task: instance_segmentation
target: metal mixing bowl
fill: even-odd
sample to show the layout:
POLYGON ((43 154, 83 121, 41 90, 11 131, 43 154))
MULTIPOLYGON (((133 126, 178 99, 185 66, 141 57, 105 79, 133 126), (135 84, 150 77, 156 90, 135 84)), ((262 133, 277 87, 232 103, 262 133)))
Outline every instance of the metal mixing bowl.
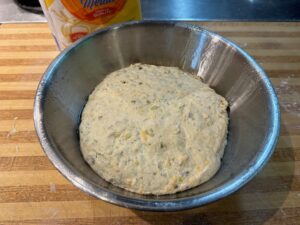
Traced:
POLYGON ((126 207, 144 210, 165 211, 181 210, 200 206, 220 199, 234 192, 244 185, 258 173, 270 158, 276 144, 280 127, 280 114, 277 99, 271 84, 264 72, 254 60, 244 51, 236 45, 220 36, 196 26, 166 22, 129 22, 96 32, 76 43, 61 53, 51 64, 46 71, 38 87, 34 107, 34 120, 37 133, 44 151, 57 169, 76 186, 82 190, 105 201, 126 207), (228 141, 220 170, 211 180, 195 188, 176 194, 162 196, 142 195, 129 192, 115 186, 105 181, 94 172, 83 159, 80 150, 78 132, 81 112, 89 95, 98 83, 102 81, 108 73, 138 62, 157 65, 175 66, 199 76, 220 94, 224 96, 230 103, 230 120, 228 141))

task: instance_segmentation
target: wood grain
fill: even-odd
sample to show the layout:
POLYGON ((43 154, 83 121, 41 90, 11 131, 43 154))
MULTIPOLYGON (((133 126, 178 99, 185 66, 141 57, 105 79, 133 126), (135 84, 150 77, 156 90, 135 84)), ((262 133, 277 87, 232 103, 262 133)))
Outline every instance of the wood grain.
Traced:
POLYGON ((281 123, 282 129, 276 151, 267 166, 246 186, 231 196, 205 207, 177 213, 164 213, 140 212, 115 206, 89 196, 75 187, 60 174, 50 162, 40 147, 34 129, 32 117, 33 100, 38 83, 43 73, 53 58, 57 56, 58 52, 47 24, 0 24, 0 224, 23 224, 42 225, 46 224, 75 225, 79 224, 132 225, 266 225, 300 225, 300 44, 300 23, 267 23, 233 22, 202 22, 197 24, 223 35, 239 44, 259 62, 268 74, 278 94, 282 114, 281 123))
POLYGON ((40 156, 45 156, 44 152, 42 151, 41 150, 39 143, 27 143, 17 142, 15 143, 11 143, 7 144, 1 143, 0 148, 0 157, 16 157, 25 156, 29 157, 40 156))

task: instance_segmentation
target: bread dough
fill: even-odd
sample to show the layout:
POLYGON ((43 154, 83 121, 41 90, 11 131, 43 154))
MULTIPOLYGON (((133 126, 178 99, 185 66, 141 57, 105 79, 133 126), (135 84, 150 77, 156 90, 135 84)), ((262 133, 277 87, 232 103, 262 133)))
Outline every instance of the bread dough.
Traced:
POLYGON ((113 184, 130 191, 142 194, 153 194, 157 195, 174 193, 194 187, 208 180, 216 173, 220 166, 220 162, 226 143, 228 121, 227 108, 228 104, 226 100, 212 89, 195 77, 175 67, 168 67, 140 64, 135 64, 110 74, 97 86, 91 95, 83 111, 80 127, 80 138, 81 150, 84 158, 97 174, 113 184))

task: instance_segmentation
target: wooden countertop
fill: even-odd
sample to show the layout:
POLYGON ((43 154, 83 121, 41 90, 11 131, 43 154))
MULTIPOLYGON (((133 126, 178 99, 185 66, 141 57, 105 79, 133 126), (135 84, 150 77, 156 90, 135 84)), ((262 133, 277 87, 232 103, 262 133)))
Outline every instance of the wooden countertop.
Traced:
POLYGON ((276 150, 271 160, 262 172, 252 181, 238 192, 223 200, 198 209, 176 213, 161 213, 139 212, 115 206, 89 196, 76 188, 61 175, 52 165, 43 152, 38 142, 34 129, 32 117, 33 100, 38 82, 50 61, 58 54, 54 41, 46 24, 22 24, 0 25, 0 224, 28 224, 32 225, 49 224, 76 224, 163 225, 249 225, 260 224, 283 225, 300 224, 300 49, 300 23, 258 23, 224 22, 204 22, 199 24, 223 35, 234 41, 247 50, 264 68, 277 90, 282 112, 282 127, 280 139, 276 150))

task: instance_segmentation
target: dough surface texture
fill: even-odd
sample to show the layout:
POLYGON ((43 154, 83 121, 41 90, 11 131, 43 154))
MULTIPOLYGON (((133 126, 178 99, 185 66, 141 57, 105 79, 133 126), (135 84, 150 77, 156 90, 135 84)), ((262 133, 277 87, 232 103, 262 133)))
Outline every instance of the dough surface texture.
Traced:
POLYGON ((226 110, 228 105, 227 101, 199 79, 175 67, 166 67, 142 64, 135 64, 109 74, 92 92, 83 111, 79 130, 81 150, 84 158, 96 173, 106 180, 117 186, 136 193, 158 195, 175 193, 194 187, 210 179, 219 169, 226 144, 228 121, 228 115, 226 110))

